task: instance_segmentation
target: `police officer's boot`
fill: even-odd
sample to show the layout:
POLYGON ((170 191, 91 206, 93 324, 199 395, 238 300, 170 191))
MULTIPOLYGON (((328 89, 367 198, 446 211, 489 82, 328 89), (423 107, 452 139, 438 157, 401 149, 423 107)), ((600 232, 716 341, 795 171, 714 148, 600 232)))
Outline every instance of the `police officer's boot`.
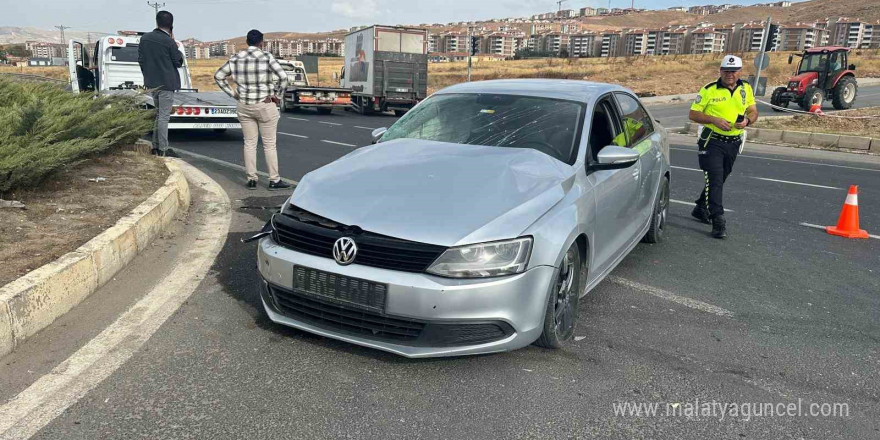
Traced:
POLYGON ((697 204, 692 211, 691 215, 699 221, 705 224, 711 224, 708 211, 704 207, 697 204))
POLYGON ((712 226, 713 226, 711 234, 713 238, 719 239, 723 239, 727 236, 726 229, 726 223, 725 219, 722 214, 712 219, 712 226))

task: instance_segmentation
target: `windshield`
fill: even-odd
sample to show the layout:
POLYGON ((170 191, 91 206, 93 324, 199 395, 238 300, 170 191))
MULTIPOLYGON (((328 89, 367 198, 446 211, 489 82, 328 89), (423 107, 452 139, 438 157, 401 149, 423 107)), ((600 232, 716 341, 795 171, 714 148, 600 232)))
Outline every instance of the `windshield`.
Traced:
POLYGON ((409 112, 391 127, 382 137, 382 142, 403 138, 420 139, 452 143, 517 148, 528 148, 538 150, 568 164, 573 164, 576 156, 576 138, 580 128, 584 105, 577 102, 537 97, 493 94, 442 94, 431 97, 409 112))
POLYGON ((282 68, 285 72, 292 72, 292 75, 289 74, 289 80, 294 81, 301 82, 299 81, 304 81, 304 70, 300 68, 287 64, 281 64, 282 68))
POLYGON ((828 55, 827 54, 808 54, 803 57, 799 73, 808 72, 822 72, 827 70, 828 55))

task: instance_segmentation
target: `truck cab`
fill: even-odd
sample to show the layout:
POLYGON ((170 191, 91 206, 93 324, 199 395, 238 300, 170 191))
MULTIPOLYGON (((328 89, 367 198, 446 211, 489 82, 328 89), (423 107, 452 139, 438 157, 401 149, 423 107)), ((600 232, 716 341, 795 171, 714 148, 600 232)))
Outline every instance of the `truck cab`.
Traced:
MULTIPOLYGON (((138 49, 142 32, 121 31, 116 35, 106 36, 97 41, 91 49, 80 41, 70 40, 68 44, 68 53, 70 80, 70 88, 75 93, 92 92, 100 95, 135 94, 145 108, 154 108, 152 95, 145 89, 143 76, 138 60, 138 49)), ((200 92, 193 87, 184 48, 180 42, 176 42, 178 49, 184 56, 184 64, 177 69, 180 76, 181 89, 175 95, 168 129, 211 129, 218 132, 231 128, 237 129, 241 127, 237 117, 236 101, 222 92, 200 92)))

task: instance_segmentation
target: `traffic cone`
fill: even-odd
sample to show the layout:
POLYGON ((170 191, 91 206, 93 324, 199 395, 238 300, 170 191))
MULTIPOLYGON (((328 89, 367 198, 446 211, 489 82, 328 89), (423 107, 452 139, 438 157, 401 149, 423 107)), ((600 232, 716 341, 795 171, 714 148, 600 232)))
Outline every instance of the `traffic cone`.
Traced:
POLYGON ((858 187, 855 185, 851 185, 836 226, 826 226, 827 233, 848 238, 869 238, 867 231, 859 229, 858 202, 858 187))
POLYGON ((814 104, 810 107, 809 112, 820 116, 824 114, 821 109, 821 105, 817 104, 814 104))

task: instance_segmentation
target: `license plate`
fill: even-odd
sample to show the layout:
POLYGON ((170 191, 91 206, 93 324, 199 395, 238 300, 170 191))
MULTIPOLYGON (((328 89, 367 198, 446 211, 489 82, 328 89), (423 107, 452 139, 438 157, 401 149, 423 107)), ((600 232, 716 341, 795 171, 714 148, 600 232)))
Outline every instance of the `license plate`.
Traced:
POLYGON ((234 123, 194 123, 190 126, 195 129, 220 129, 239 128, 239 125, 234 123))
POLYGON ((362 279, 349 277, 300 266, 294 266, 293 275, 293 290, 298 293, 317 297, 346 305, 380 312, 384 312, 387 293, 387 284, 377 283, 362 279))
POLYGON ((211 114, 237 114, 237 109, 233 108, 208 108, 207 110, 206 108, 206 113, 211 114))

